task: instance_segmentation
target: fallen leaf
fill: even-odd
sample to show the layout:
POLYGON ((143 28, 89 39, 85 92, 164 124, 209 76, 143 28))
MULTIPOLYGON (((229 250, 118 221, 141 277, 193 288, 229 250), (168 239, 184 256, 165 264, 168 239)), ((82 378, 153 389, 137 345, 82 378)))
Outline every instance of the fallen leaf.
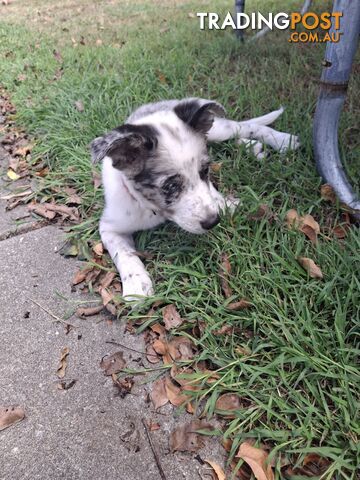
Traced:
POLYGON ((250 219, 248 220, 256 221, 261 220, 265 218, 271 220, 275 217, 268 205, 264 204, 260 204, 256 212, 248 217, 250 219))
POLYGON ((93 246, 93 250, 96 255, 100 257, 103 255, 103 246, 102 242, 99 242, 93 246))
POLYGON ((112 374, 112 378, 114 386, 118 389, 118 393, 121 398, 123 398, 130 393, 132 388, 134 384, 134 380, 133 377, 117 378, 117 374, 112 374))
POLYGON ((218 464, 211 460, 205 459, 204 461, 210 465, 214 471, 216 475, 218 480, 226 480, 226 478, 225 474, 223 470, 218 464))
POLYGON ((98 305, 100 306, 90 307, 78 307, 75 312, 78 317, 86 317, 95 315, 99 313, 104 309, 104 305, 98 305))
POLYGON ((167 403, 168 403, 168 398, 165 386, 165 379, 163 376, 153 383, 152 388, 150 395, 150 397, 155 409, 156 410, 167 403))
POLYGON ((157 74, 158 80, 159 78, 160 83, 165 84, 167 84, 167 80, 165 76, 162 72, 158 71, 157 74))
POLYGON ((247 442, 243 442, 240 447, 236 455, 236 457, 243 459, 250 467, 254 475, 257 480, 274 480, 274 476, 273 471, 271 467, 267 462, 268 457, 268 453, 261 449, 254 447, 247 442))
POLYGON ((83 112, 84 110, 84 106, 81 100, 78 100, 74 102, 75 107, 79 112, 83 112))
POLYGON ((24 409, 18 406, 10 406, 6 407, 1 405, 0 410, 0 431, 1 431, 21 421, 25 418, 25 413, 24 409))
POLYGON ((147 359, 150 363, 155 364, 159 362, 160 361, 160 357, 159 356, 156 352, 153 346, 153 345, 150 344, 146 346, 146 357, 147 359))
POLYGON ((184 451, 195 452, 204 446, 204 442, 202 437, 200 433, 197 433, 198 430, 213 429, 212 425, 208 423, 204 420, 193 420, 192 422, 188 423, 177 428, 171 433, 170 440, 170 448, 172 452, 177 451, 184 451))
POLYGON ((33 144, 29 144, 15 150, 14 155, 22 157, 26 157, 31 151, 33 148, 33 144))
POLYGON ((7 176, 13 181, 17 180, 21 177, 19 175, 10 168, 9 168, 7 172, 7 176))
POLYGON ((57 370, 57 374, 58 378, 64 378, 66 369, 67 367, 67 357, 69 354, 69 349, 68 347, 64 347, 61 351, 60 362, 59 366, 57 370))
POLYGON ((116 272, 108 271, 101 279, 99 283, 100 287, 107 288, 112 284, 116 276, 116 272))
POLYGON ((226 298, 228 298, 232 296, 232 290, 229 284, 228 279, 230 275, 231 271, 231 265, 227 254, 223 253, 221 256, 221 263, 219 271, 220 281, 223 292, 226 298))
POLYGON ((225 418, 232 419, 236 418, 236 415, 227 412, 239 410, 243 407, 242 402, 240 396, 234 393, 225 393, 218 398, 215 405, 216 410, 221 411, 217 413, 222 414, 225 418))
POLYGON ((331 464, 330 460, 315 453, 312 453, 305 456, 303 461, 302 466, 294 468, 290 466, 286 469, 284 473, 286 478, 295 476, 308 477, 315 477, 317 478, 322 477, 331 464))
POLYGON ((333 188, 330 184, 325 184, 321 186, 321 198, 326 201, 328 201, 331 203, 335 204, 337 200, 337 197, 335 192, 333 188))
POLYGON ((126 363, 125 359, 123 357, 123 353, 122 351, 118 351, 111 355, 103 357, 100 363, 100 369, 101 367, 104 371, 104 375, 109 376, 113 374, 115 374, 121 371, 125 367, 126 363))
POLYGON ((177 311, 175 305, 171 304, 165 307, 162 312, 163 316, 163 320, 165 325, 165 330, 170 330, 179 326, 183 323, 183 320, 180 315, 177 311))
POLYGON ((236 311, 249 308, 253 306, 254 305, 250 302, 244 299, 241 299, 241 300, 234 302, 232 302, 227 305, 226 306, 227 309, 234 311, 236 311))
POLYGON ((110 293, 107 288, 100 287, 99 290, 99 292, 102 298, 103 305, 106 306, 113 300, 114 296, 114 294, 110 293))
POLYGON ((155 431, 160 429, 161 427, 159 423, 155 422, 152 421, 154 420, 149 420, 151 421, 147 422, 148 428, 151 431, 155 431))
POLYGON ((165 382, 165 388, 167 397, 171 404, 175 406, 179 406, 189 401, 189 397, 187 395, 183 394, 181 388, 175 385, 173 381, 172 381, 170 377, 166 377, 165 382))
POLYGON ((95 267, 91 265, 92 266, 88 266, 76 272, 76 273, 72 281, 73 286, 74 285, 78 285, 78 284, 83 282, 90 271, 92 271, 95 267))
POLYGON ((315 263, 312 259, 305 257, 300 257, 297 259, 299 263, 308 273, 311 278, 322 279, 323 275, 321 270, 315 263))
POLYGON ((74 379, 69 382, 64 381, 60 381, 57 386, 59 390, 67 390, 73 387, 77 381, 77 380, 74 379))
POLYGON ((210 164, 210 168, 212 172, 217 173, 221 170, 223 162, 219 162, 215 163, 215 162, 210 164))
POLYGON ((317 241, 317 236, 320 232, 320 228, 319 224, 315 220, 312 215, 308 214, 303 216, 299 216, 298 211, 292 209, 287 212, 286 217, 286 221, 288 228, 298 230, 305 234, 310 240, 314 245, 317 241))

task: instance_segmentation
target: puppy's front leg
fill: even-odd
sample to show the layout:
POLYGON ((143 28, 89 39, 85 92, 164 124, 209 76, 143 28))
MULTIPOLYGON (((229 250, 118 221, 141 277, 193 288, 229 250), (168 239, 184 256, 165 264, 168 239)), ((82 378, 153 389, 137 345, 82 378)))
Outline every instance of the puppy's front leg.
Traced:
POLYGON ((122 296, 129 301, 139 300, 139 296, 143 297, 153 295, 153 287, 151 279, 142 262, 136 254, 133 239, 131 235, 120 234, 107 228, 105 224, 100 224, 100 233, 103 244, 108 251, 119 272, 122 283, 122 296))

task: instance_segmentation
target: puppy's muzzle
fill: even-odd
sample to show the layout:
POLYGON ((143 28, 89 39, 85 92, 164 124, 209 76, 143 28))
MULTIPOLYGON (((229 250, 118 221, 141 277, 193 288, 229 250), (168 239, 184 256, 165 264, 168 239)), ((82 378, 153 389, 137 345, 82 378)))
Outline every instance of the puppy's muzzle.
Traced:
POLYGON ((201 227, 206 230, 210 230, 211 229, 219 223, 220 219, 219 213, 218 215, 217 213, 210 216, 206 219, 200 222, 201 227))

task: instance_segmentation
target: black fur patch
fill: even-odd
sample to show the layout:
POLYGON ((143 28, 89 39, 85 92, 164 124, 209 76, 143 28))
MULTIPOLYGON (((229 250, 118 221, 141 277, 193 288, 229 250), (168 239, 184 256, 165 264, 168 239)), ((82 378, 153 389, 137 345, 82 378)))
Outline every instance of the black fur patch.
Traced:
POLYGON ((196 100, 191 100, 179 103, 174 109, 174 111, 178 117, 196 131, 200 133, 205 134, 209 131, 213 123, 215 115, 222 116, 224 115, 224 111, 220 105, 213 102, 210 102, 200 106, 200 102, 196 100))
POLYGON ((166 205, 169 205, 179 198, 184 188, 184 180, 181 174, 176 174, 167 178, 162 184, 161 189, 163 196, 164 196, 166 205))
POLYGON ((91 144, 92 157, 94 161, 100 161, 106 156, 112 157, 113 166, 119 170, 123 170, 132 175, 137 175, 142 171, 148 158, 154 156, 158 141, 158 132, 154 127, 146 125, 136 125, 126 124, 116 128, 107 134, 94 140, 91 144))

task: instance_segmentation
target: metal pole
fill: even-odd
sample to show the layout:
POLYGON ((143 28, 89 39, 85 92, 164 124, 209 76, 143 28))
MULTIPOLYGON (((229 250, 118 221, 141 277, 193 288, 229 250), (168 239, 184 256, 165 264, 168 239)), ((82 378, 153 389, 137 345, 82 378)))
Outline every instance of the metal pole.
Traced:
MULTIPOLYGON (((244 13, 245 7, 245 0, 235 0, 235 21, 237 21, 237 13, 244 13)), ((242 29, 236 29, 235 31, 237 38, 239 38, 242 42, 244 39, 244 30, 242 29)))
MULTIPOLYGON (((323 179, 333 187, 341 201, 346 204, 355 211, 354 216, 360 220, 360 201, 356 196, 347 178, 342 166, 338 146, 338 123, 345 98, 352 65, 359 41, 360 27, 360 0, 334 0, 333 12, 342 12, 343 15, 340 20, 340 29, 336 31, 342 33, 338 43, 328 42, 326 48, 324 64, 321 79, 321 85, 314 119, 313 136, 315 158, 318 170, 323 179)), ((335 23, 333 19, 330 35, 335 31, 335 23)))

